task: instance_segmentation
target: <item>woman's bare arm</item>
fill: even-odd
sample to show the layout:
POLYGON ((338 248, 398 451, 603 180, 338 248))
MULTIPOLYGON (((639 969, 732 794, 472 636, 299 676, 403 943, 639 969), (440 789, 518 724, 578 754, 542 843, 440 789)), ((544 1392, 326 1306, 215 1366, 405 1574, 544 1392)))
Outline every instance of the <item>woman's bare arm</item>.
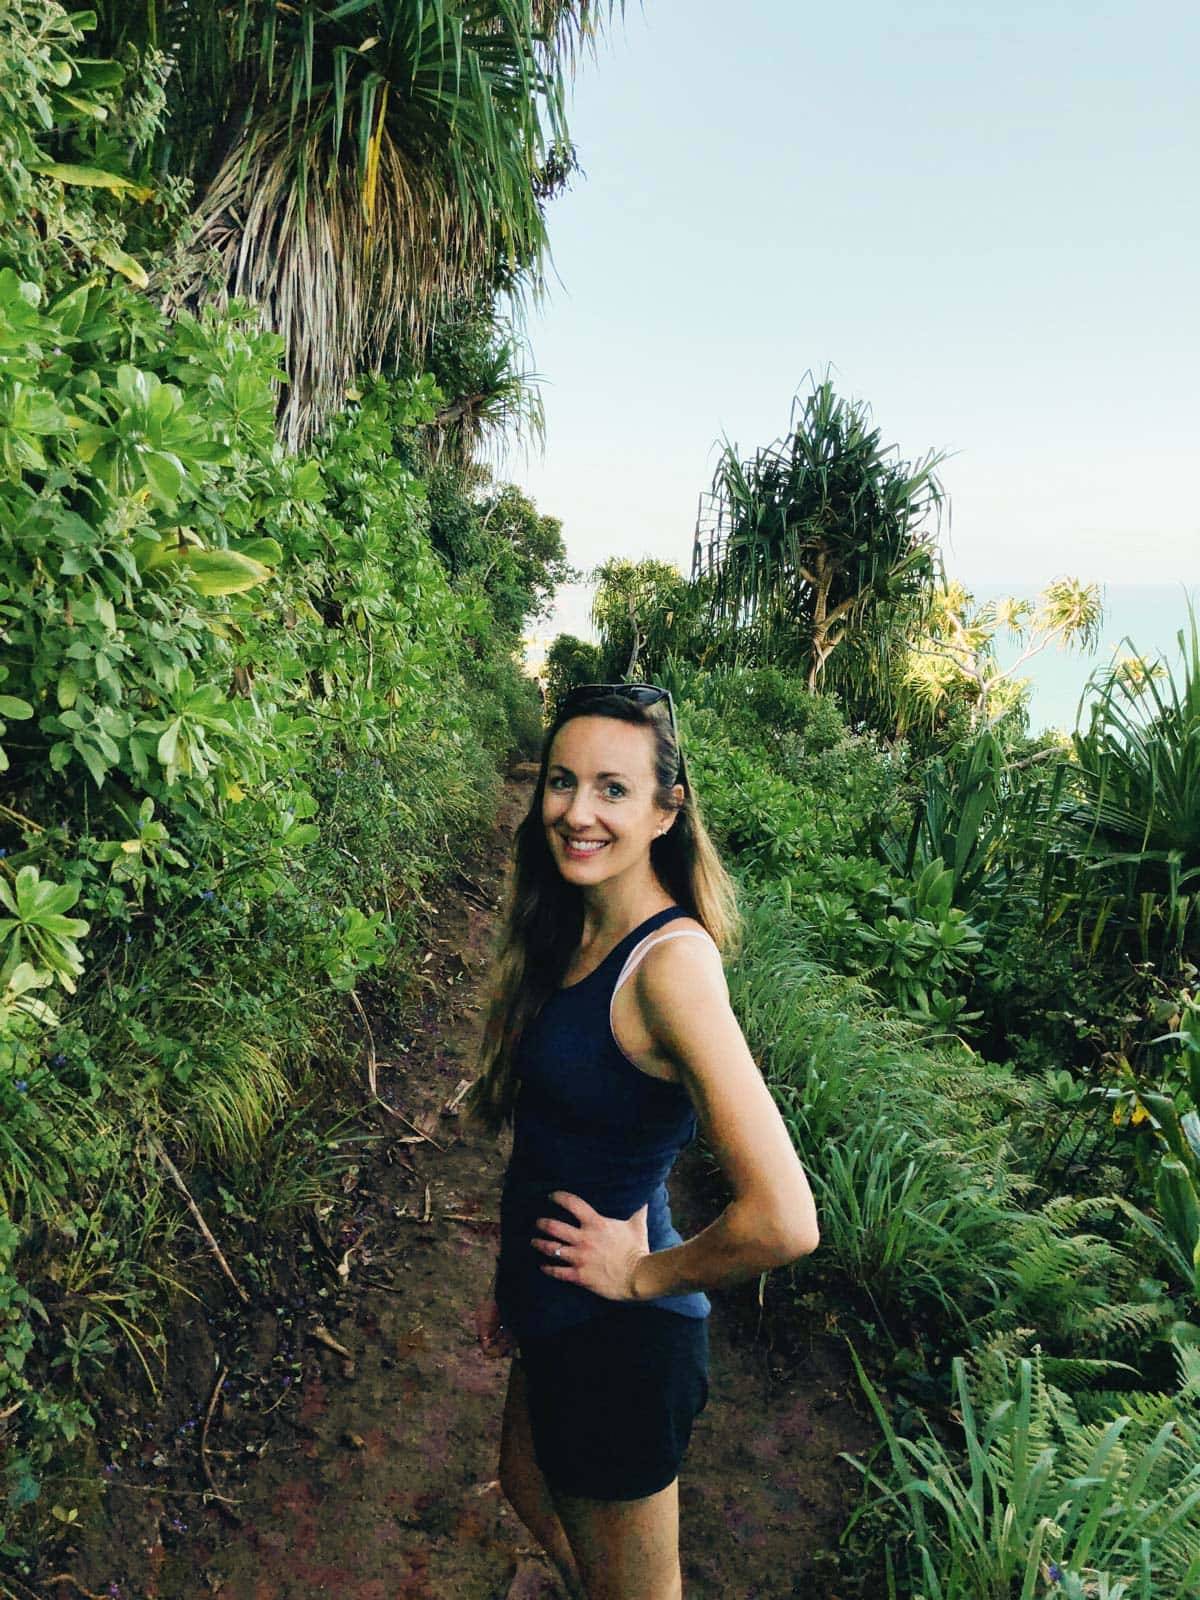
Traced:
POLYGON ((710 941, 674 939, 657 944, 643 959, 632 980, 644 1021, 658 1054, 674 1063, 695 1105, 698 1119, 734 1195, 715 1222, 680 1245, 649 1252, 645 1206, 628 1220, 604 1216, 581 1197, 558 1189, 549 1197, 576 1219, 538 1218, 531 1246, 543 1256, 542 1272, 614 1300, 640 1300, 733 1284, 815 1250, 819 1237, 812 1193, 786 1128, 731 1009, 719 953, 710 941))
POLYGON ((743 1280, 815 1250, 820 1239, 811 1189, 786 1127, 731 1008, 725 977, 717 947, 703 940, 677 939, 660 943, 644 956, 633 978, 642 1018, 659 1051, 675 1064, 696 1108, 698 1121, 734 1196, 715 1222, 681 1244, 642 1256, 631 1276, 632 1296, 641 1299, 723 1286, 743 1280))

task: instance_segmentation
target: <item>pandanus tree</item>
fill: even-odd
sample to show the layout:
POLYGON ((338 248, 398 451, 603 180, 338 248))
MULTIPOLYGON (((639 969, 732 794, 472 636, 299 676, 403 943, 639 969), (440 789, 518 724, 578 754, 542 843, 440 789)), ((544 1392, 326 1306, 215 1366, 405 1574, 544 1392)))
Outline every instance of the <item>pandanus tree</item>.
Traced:
POLYGON ((847 639, 869 633, 872 625, 902 614, 909 627, 935 575, 937 517, 945 498, 935 470, 942 457, 932 452, 916 463, 902 461, 895 446, 885 446, 865 404, 838 396, 827 379, 795 399, 787 435, 744 459, 729 441, 722 448, 710 493, 702 499, 693 552, 693 579, 711 579, 714 636, 728 638, 734 659, 768 661, 806 669, 810 688, 818 687, 832 652, 847 639))
POLYGON ((586 0, 274 0, 102 0, 97 33, 102 49, 160 48, 172 62, 169 171, 191 177, 196 190, 190 292, 211 295, 214 261, 218 288, 253 302, 284 339, 289 381, 282 412, 283 434, 292 445, 305 443, 344 399, 357 374, 418 354, 437 318, 485 293, 537 282, 545 246, 544 201, 571 168, 563 105, 565 72, 601 6, 586 0))

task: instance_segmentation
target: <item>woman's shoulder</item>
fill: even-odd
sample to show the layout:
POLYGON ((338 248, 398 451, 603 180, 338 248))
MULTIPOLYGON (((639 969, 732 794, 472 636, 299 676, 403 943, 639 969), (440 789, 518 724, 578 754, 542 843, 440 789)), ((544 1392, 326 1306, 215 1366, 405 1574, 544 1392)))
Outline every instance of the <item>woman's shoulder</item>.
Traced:
POLYGON ((661 1051, 675 1055, 680 1039, 692 1036, 698 1021, 704 1029, 716 1026, 730 1005, 729 991, 719 947, 699 920, 689 915, 670 920, 645 951, 629 985, 633 1007, 647 1035, 661 1051), (668 932, 676 936, 661 937, 668 932))
POLYGON ((656 976, 694 973, 698 976, 722 967, 722 960, 719 948, 702 921, 685 911, 681 916, 671 918, 646 935, 635 975, 640 979, 639 988, 646 988, 656 976), (686 934, 696 937, 680 937, 686 934))

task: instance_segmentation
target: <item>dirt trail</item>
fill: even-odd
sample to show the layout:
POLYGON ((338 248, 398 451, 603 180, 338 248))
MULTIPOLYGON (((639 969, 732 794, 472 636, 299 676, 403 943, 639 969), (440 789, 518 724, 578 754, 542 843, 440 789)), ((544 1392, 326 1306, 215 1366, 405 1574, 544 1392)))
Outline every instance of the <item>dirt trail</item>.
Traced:
MULTIPOLYGON (((249 1313, 221 1306, 218 1291, 180 1316, 173 1386, 159 1414, 143 1421, 141 1458, 96 1464, 99 1508, 57 1570, 70 1570, 77 1583, 42 1583, 46 1600, 77 1600, 80 1589, 116 1600, 313 1600, 533 1600, 559 1593, 495 1482, 499 1423, 508 1362, 483 1357, 474 1338, 470 1313, 490 1281, 497 1245, 496 1210, 505 1149, 441 1111, 471 1067, 470 1058, 501 873, 514 827, 528 805, 532 769, 519 769, 507 786, 492 847, 445 896, 430 938, 428 998, 406 1032, 389 1038, 376 1023, 380 1094, 439 1143, 400 1143, 412 1131, 397 1120, 348 1190, 345 1224, 332 1217, 296 1244, 296 1289, 249 1313), (199 1449, 219 1361, 231 1367, 199 1449), (205 1494, 204 1465, 235 1505, 224 1511, 205 1494)), ((754 1292, 714 1295, 710 1402, 697 1423, 681 1482, 681 1543, 688 1600, 773 1600, 798 1594, 836 1600, 830 1555, 859 1481, 837 1452, 862 1449, 870 1439, 838 1341, 821 1331, 785 1356, 757 1338, 754 1292)), ((694 1146, 680 1162, 671 1186, 675 1219, 685 1237, 711 1219, 724 1201, 694 1146)))

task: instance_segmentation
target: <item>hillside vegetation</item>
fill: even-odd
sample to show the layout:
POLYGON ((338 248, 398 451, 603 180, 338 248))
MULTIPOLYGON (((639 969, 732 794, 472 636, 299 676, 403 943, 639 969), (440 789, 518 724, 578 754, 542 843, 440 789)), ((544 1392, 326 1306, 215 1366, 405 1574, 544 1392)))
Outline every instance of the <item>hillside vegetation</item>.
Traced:
MULTIPOLYGON (((519 662, 522 635, 571 572, 559 524, 484 466, 490 444, 541 422, 515 319, 540 283, 552 204, 577 167, 562 106, 568 70, 602 11, 583 0, 366 0, 361 4, 157 0, 70 14, 54 0, 12 0, 0 12, 0 1545, 27 1576, 79 1513, 69 1488, 106 1405, 136 1386, 154 1403, 170 1377, 169 1313, 194 1291, 194 1262, 267 1292, 274 1244, 337 1190, 347 1156, 333 1136, 371 1094, 351 1067, 371 1015, 398 1016, 418 988, 421 919, 493 814, 505 760, 538 749, 543 702, 519 662)), ((1039 603, 977 604, 940 566, 938 452, 905 462, 861 403, 819 379, 800 392, 783 436, 746 456, 726 442, 697 529, 693 571, 610 557, 597 569, 596 644, 560 636, 547 657, 549 706, 574 682, 648 677, 671 688, 701 806, 739 883, 748 934, 730 977, 734 1003, 814 1184, 822 1248, 765 1289, 796 1331, 814 1316, 846 1333, 879 1436, 843 1546, 842 1591, 948 1600, 1183 1600, 1200 1589, 1200 637, 1190 613, 1171 662, 1129 659, 1094 682, 1072 737, 1030 737, 1025 690, 994 649, 1005 630, 1027 648, 1095 638, 1098 590, 1082 580, 1052 584, 1039 603)))

